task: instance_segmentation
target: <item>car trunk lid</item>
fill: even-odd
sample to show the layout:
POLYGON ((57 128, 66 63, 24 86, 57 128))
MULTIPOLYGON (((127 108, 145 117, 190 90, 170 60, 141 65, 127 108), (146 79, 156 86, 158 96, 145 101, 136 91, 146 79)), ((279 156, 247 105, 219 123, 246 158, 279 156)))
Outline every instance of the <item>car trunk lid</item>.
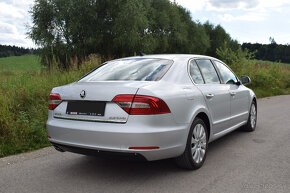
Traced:
POLYGON ((74 120, 89 121, 112 122, 123 123, 127 122, 128 114, 116 103, 111 101, 115 96, 125 94, 136 94, 139 88, 147 85, 152 84, 152 82, 144 81, 105 81, 101 82, 78 82, 63 86, 52 89, 52 93, 56 93, 60 94, 62 102, 54 109, 54 118, 58 118, 74 120))

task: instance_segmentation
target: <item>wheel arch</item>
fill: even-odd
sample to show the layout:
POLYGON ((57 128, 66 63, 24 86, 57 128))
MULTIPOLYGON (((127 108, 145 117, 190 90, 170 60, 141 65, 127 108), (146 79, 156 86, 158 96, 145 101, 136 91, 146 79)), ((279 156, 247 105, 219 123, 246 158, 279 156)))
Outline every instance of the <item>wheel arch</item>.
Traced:
POLYGON ((256 106, 257 109, 257 100, 255 96, 254 96, 252 100, 253 101, 255 102, 256 106))
POLYGON ((249 103, 249 108, 250 108, 253 101, 255 102, 256 107, 257 109, 257 98, 253 90, 249 89, 249 96, 250 94, 249 103))
POLYGON ((201 112, 198 113, 195 117, 195 118, 199 118, 203 120, 206 125, 207 129, 208 136, 207 136, 209 141, 211 134, 211 123, 209 117, 206 113, 201 111, 201 112))

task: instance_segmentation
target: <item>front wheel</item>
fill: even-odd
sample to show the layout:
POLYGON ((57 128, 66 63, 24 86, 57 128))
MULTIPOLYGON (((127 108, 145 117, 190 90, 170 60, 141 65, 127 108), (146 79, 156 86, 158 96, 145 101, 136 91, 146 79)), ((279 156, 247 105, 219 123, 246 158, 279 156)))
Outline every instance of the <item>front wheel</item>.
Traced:
POLYGON ((208 144, 208 137, 207 128, 203 120, 199 118, 196 118, 193 123, 191 127, 187 141, 186 148, 184 152, 181 156, 177 157, 176 160, 177 165, 183 168, 192 170, 200 168, 203 164, 205 160, 208 144))
POLYGON ((246 125, 241 128, 245 131, 251 132, 255 130, 257 121, 257 106, 255 101, 253 101, 251 105, 250 111, 249 114, 248 120, 246 125))

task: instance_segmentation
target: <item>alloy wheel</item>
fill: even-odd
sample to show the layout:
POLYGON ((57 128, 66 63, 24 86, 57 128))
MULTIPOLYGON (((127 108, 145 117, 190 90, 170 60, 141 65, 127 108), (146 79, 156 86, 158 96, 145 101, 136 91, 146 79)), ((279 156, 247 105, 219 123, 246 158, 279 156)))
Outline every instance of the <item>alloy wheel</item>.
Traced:
POLYGON ((256 116, 257 112, 256 114, 256 108, 254 104, 252 104, 250 114, 251 127, 254 128, 256 123, 256 116))
POLYGON ((193 160, 197 163, 203 162, 202 161, 203 159, 205 154, 207 141, 206 136, 205 128, 201 124, 197 124, 194 128, 191 142, 191 151, 193 158, 193 160))

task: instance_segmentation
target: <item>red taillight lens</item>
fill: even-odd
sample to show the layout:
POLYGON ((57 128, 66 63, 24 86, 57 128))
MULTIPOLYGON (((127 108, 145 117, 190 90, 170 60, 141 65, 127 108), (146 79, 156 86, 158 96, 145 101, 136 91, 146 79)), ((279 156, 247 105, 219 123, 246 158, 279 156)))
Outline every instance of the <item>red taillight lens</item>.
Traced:
POLYGON ((112 101, 117 103, 121 108, 129 114, 132 115, 144 115, 161 114, 170 113, 170 110, 167 105, 164 101, 158 98, 149 96, 139 95, 117 95, 112 101))
POLYGON ((159 149, 159 147, 155 146, 149 146, 147 147, 129 147, 129 149, 142 150, 148 150, 155 149, 159 149))
POLYGON ((60 95, 56 93, 52 93, 51 95, 50 93, 49 100, 49 110, 54 110, 61 102, 61 97, 60 95))
POLYGON ((170 113, 170 111, 166 103, 162 100, 158 98, 148 96, 136 95, 135 97, 132 105, 130 114, 152 114, 161 114, 170 113))
POLYGON ((130 110, 134 96, 135 95, 117 95, 112 101, 117 103, 121 108, 129 114, 130 114, 130 110))

